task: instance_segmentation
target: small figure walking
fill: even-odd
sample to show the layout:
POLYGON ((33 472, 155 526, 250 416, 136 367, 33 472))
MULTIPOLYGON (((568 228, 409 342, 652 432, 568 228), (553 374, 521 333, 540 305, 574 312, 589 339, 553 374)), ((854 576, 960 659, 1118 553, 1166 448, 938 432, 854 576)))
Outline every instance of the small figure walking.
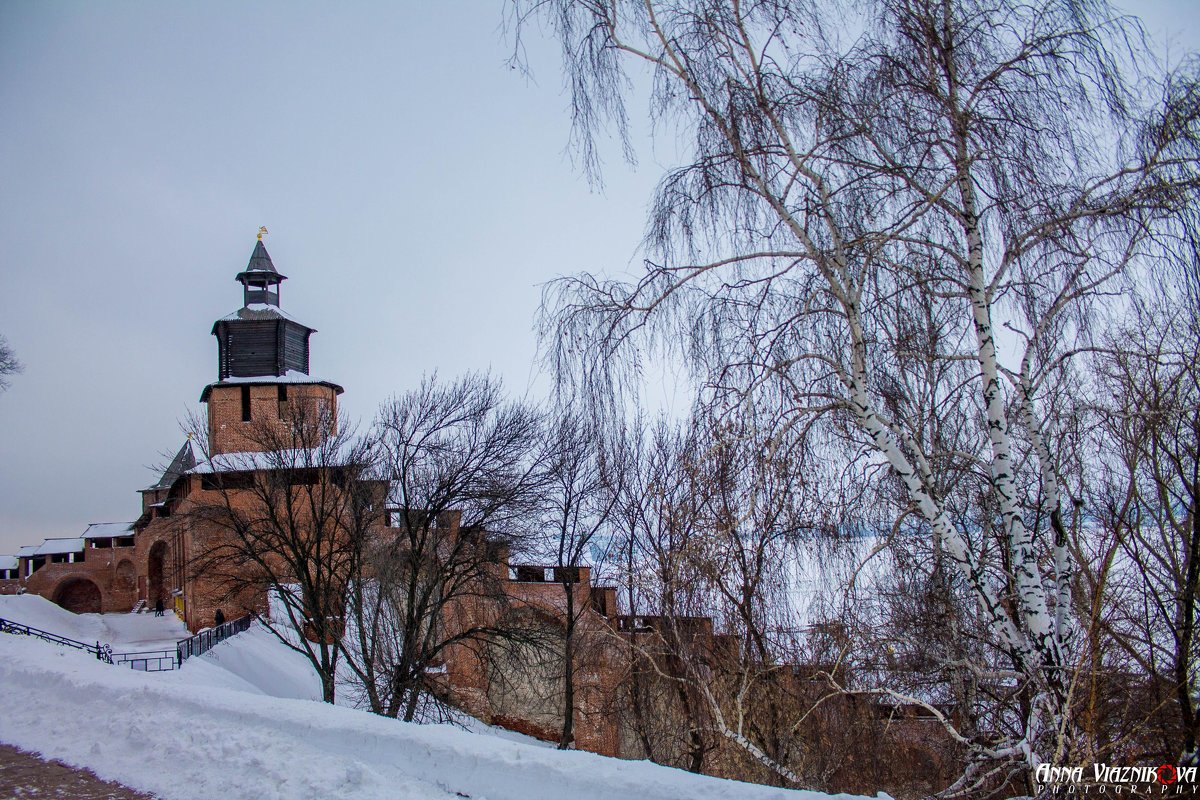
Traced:
POLYGON ((155 609, 155 616, 160 617, 164 616, 164 607, 163 600, 160 598, 156 600, 155 609))
POLYGON ((219 627, 225 623, 225 617, 221 609, 217 609, 215 616, 215 626, 219 627))

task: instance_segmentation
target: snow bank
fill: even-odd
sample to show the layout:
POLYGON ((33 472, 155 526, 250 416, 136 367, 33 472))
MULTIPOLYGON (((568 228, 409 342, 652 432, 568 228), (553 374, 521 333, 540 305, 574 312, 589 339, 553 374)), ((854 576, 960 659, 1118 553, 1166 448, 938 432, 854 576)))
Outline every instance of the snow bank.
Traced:
MULTIPOLYGON (((101 776, 169 800, 198 797, 255 798, 474 798, 478 800, 626 800, 819 800, 830 796, 713 779, 643 762, 620 761, 582 752, 562 752, 444 726, 417 726, 319 702, 287 698, 313 689, 316 683, 303 657, 289 651, 259 627, 224 642, 207 656, 191 659, 177 672, 148 674, 103 664, 85 653, 18 636, 0 636, 0 741, 92 770, 101 776)), ((80 638, 99 623, 88 614, 76 617, 36 598, 3 598, 21 602, 0 606, 0 616, 17 616, 14 607, 26 613, 27 623, 80 638)), ((122 627, 102 619, 109 632, 122 627)))
POLYGON ((320 680, 307 658, 303 655, 287 648, 267 629, 257 623, 248 630, 219 644, 203 656, 191 658, 184 662, 175 679, 185 684, 229 688, 279 698, 320 701, 322 696, 320 680))
POLYGON ((191 636, 183 622, 172 614, 156 617, 152 614, 75 614, 37 595, 25 594, 0 596, 0 617, 12 621, 91 644, 98 642, 112 644, 114 652, 126 652, 165 649, 174 650, 177 640, 191 636))
POLYGON ((815 800, 819 795, 721 781, 639 762, 626 762, 579 752, 559 752, 477 735, 445 726, 415 726, 317 702, 283 699, 227 688, 196 686, 177 680, 185 674, 146 674, 107 666, 84 654, 20 637, 0 636, 0 701, 7 712, 0 716, 0 740, 79 766, 88 766, 100 775, 169 800, 198 797, 307 798, 444 798, 462 795, 489 800, 558 800, 565 796, 595 799, 655 798, 815 800))

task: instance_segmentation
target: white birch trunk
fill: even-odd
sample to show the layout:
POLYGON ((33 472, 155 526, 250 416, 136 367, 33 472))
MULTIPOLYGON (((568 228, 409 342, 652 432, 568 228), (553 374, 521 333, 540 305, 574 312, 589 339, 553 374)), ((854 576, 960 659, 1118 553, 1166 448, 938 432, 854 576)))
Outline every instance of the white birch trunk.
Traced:
POLYGON ((1049 510, 1053 540, 1053 549, 1056 599, 1054 625, 1056 645, 1060 652, 1065 639, 1069 623, 1068 612, 1070 608, 1070 583, 1073 571, 1062 518, 1062 495, 1052 457, 1046 445, 1035 409, 1027 367, 1020 377, 1018 402, 1023 423, 1028 431, 1038 464, 1043 494, 1049 510))
POLYGON ((731 728, 728 724, 716 698, 705 681, 696 679, 695 684, 703 693, 712 713, 716 731, 723 736, 736 744, 765 766, 798 787, 804 784, 801 777, 785 765, 778 762, 741 733, 741 724, 739 719, 738 730, 731 728))
POLYGON ((1038 663, 1032 647, 1001 603, 965 537, 953 524, 917 474, 911 462, 901 449, 893 434, 879 417, 866 390, 865 342, 860 322, 853 306, 847 306, 846 310, 852 341, 852 374, 846 377, 850 400, 860 425, 903 483, 911 500, 916 504, 922 515, 931 526, 936 539, 967 580, 991 628, 1025 671, 1038 663))
POLYGON ((993 484, 1009 549, 1012 575, 1022 621, 1047 666, 1057 666, 1058 662, 1054 624, 1049 612, 1030 529, 1025 525, 1017 505, 1011 444, 998 365, 988 296, 984 278, 982 245, 977 227, 969 224, 967 230, 970 276, 970 298, 987 424, 992 453, 990 464, 993 484))

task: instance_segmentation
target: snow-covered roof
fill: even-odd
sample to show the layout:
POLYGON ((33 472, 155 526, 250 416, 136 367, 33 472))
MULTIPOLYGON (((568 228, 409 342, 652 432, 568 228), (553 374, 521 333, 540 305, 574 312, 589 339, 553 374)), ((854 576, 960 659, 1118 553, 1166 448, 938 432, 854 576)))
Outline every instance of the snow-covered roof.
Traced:
POLYGON ((261 452, 236 452, 219 454, 198 463, 190 472, 194 474, 210 474, 214 473, 265 470, 306 469, 316 469, 336 466, 349 463, 349 453, 335 453, 323 448, 314 448, 261 452))
POLYGON ((26 557, 31 557, 36 554, 39 546, 37 545, 28 545, 20 548, 16 555, 17 558, 26 557))
POLYGON ((79 538, 58 538, 46 539, 43 544, 37 547, 34 555, 38 556, 70 553, 83 551, 85 548, 85 540, 81 537, 79 538))
POLYGON ((133 522, 102 522, 102 523, 90 523, 82 535, 82 539, 88 539, 118 537, 129 536, 132 532, 133 522))
POLYGON ((295 451, 261 452, 233 452, 214 455, 209 459, 198 462, 190 472, 194 474, 210 474, 224 472, 251 471, 283 468, 294 465, 302 465, 310 463, 318 457, 314 451, 293 450, 295 451))
POLYGON ((284 375, 276 376, 230 376, 213 385, 238 384, 269 383, 274 384, 278 383, 295 384, 329 384, 338 385, 326 379, 309 375, 295 370, 287 370, 284 375))
POLYGON ((17 569, 19 564, 18 556, 0 555, 0 570, 17 569))
POLYGON ((303 324, 285 312, 278 306, 266 303, 251 303, 222 317, 218 321, 260 320, 283 319, 303 324))
POLYGON ((217 382, 209 384, 203 389, 200 400, 206 403, 210 391, 215 387, 235 385, 291 384, 302 385, 325 385, 334 388, 337 394, 341 394, 344 390, 340 384, 320 377, 313 376, 294 370, 288 370, 282 375, 242 376, 231 376, 217 382))

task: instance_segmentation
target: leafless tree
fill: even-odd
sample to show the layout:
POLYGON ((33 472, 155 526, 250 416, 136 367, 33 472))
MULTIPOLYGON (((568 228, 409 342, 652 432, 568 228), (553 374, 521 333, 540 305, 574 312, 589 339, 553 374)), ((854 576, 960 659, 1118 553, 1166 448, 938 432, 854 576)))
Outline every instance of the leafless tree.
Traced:
POLYGON ((559 35, 583 155, 592 166, 593 138, 610 121, 623 131, 628 66, 642 65, 652 81, 652 117, 691 139, 691 156, 662 179, 649 217, 647 274, 633 285, 583 275, 553 283, 546 296, 545 334, 560 378, 580 384, 603 411, 605 398, 643 363, 648 342, 685 355, 715 402, 734 417, 750 406, 773 401, 783 430, 816 419, 870 452, 901 489, 898 515, 930 538, 979 608, 993 667, 1003 665, 1020 687, 1002 730, 963 732, 945 718, 946 731, 972 752, 971 764, 947 792, 967 792, 1047 760, 1062 762, 1077 744, 1065 678, 1073 647, 1070 594, 1073 570, 1065 525, 1056 393, 1075 353, 1087 346, 1096 307, 1143 263, 1162 257, 1190 227, 1196 205, 1199 99, 1193 74, 1122 73, 1143 68, 1137 29, 1100 2, 1015 3, 1008 0, 878 0, 869 4, 678 0, 516 0, 516 17, 546 20, 559 35))
POLYGON ((4 336, 0 335, 0 391, 6 390, 11 385, 7 377, 19 373, 23 370, 23 365, 17 358, 14 352, 4 336))
POLYGON ((540 416, 528 406, 504 400, 499 384, 487 376, 471 375, 445 384, 428 377, 419 388, 384 405, 374 428, 379 455, 377 476, 388 483, 390 516, 386 532, 373 543, 359 579, 353 583, 350 598, 351 629, 343 650, 347 667, 357 678, 374 712, 414 720, 424 700, 438 691, 433 676, 449 662, 485 658, 487 646, 499 646, 520 635, 505 623, 506 598, 499 586, 502 551, 516 543, 508 530, 526 511, 539 477, 533 456, 539 435, 540 416))
POLYGON ((590 591, 590 587, 581 585, 579 567, 589 560, 592 545, 605 546, 621 491, 621 472, 610 469, 601 427, 566 409, 551 413, 548 419, 540 460, 544 476, 535 521, 546 541, 544 547, 553 553, 555 561, 555 578, 562 588, 564 624, 562 640, 562 723, 558 745, 561 750, 571 747, 575 741, 574 724, 577 711, 576 692, 576 674, 583 662, 578 656, 580 645, 596 637, 581 636, 581 622, 591 609, 581 593, 590 591))
POLYGON ((627 654, 627 702, 632 725, 648 758, 695 772, 705 772, 719 737, 696 687, 688 679, 687 663, 692 639, 679 629, 703 614, 703 603, 691 592, 698 584, 684 557, 692 537, 699 533, 698 504, 694 502, 692 474, 688 468, 690 441, 685 429, 661 420, 649 427, 639 420, 623 431, 619 455, 623 491, 620 498, 617 546, 621 554, 621 582, 628 614, 619 623, 627 654))
POLYGON ((1200 677, 1200 643, 1197 628, 1197 595, 1200 590, 1200 368, 1200 314, 1197 309, 1200 274, 1193 260, 1184 269, 1167 275, 1158 285, 1147 288, 1128 325, 1118 329, 1099 360, 1102 372, 1099 417, 1101 460, 1091 504, 1099 542, 1091 560, 1096 566, 1088 572, 1090 595, 1101 600, 1100 625, 1112 651, 1108 658, 1094 657, 1092 666, 1098 681, 1125 682, 1124 694, 1137 702, 1120 710, 1116 723, 1122 732, 1105 738, 1109 747, 1153 751, 1157 759, 1176 759, 1185 764, 1195 762, 1200 731, 1197 693, 1200 677), (1126 739, 1135 729, 1141 734, 1135 743, 1126 739))
POLYGON ((709 754, 725 743, 774 775, 794 784, 801 781, 796 771, 797 719, 783 708, 789 704, 792 646, 797 624, 788 589, 792 584, 786 556, 802 529, 812 525, 797 500, 805 490, 793 452, 769 444, 747 427, 722 422, 674 430, 665 425, 635 434, 648 439, 625 442, 628 477, 620 500, 615 551, 623 551, 623 579, 630 613, 620 625, 629 653, 630 709, 648 755, 673 760, 693 771, 703 771, 709 754), (649 711, 667 707, 685 723, 667 746, 650 738, 649 711))
POLYGON ((708 671, 697 671, 696 680, 720 732, 788 781, 802 783, 797 772, 787 765, 799 763, 796 717, 784 718, 795 706, 784 701, 798 623, 788 590, 793 584, 789 571, 793 547, 813 524, 802 505, 806 489, 800 448, 772 440, 754 427, 752 416, 693 431, 695 448, 689 460, 694 482, 690 491, 697 504, 702 532, 688 556, 697 572, 715 620, 734 648, 717 646, 708 671))
POLYGON ((203 458, 198 465, 202 489, 187 498, 185 520, 193 524, 195 548, 188 563, 195 580, 228 600, 256 611, 269 596, 272 615, 260 618, 285 645, 307 657, 321 679, 323 701, 335 702, 340 641, 345 623, 347 589, 359 571, 363 550, 380 523, 386 485, 369 479, 373 456, 371 442, 358 438, 350 425, 309 404, 293 403, 288 418, 254 421, 247 438, 251 446, 244 452, 214 453, 208 448, 203 421, 194 426, 193 438, 200 443, 203 458))

